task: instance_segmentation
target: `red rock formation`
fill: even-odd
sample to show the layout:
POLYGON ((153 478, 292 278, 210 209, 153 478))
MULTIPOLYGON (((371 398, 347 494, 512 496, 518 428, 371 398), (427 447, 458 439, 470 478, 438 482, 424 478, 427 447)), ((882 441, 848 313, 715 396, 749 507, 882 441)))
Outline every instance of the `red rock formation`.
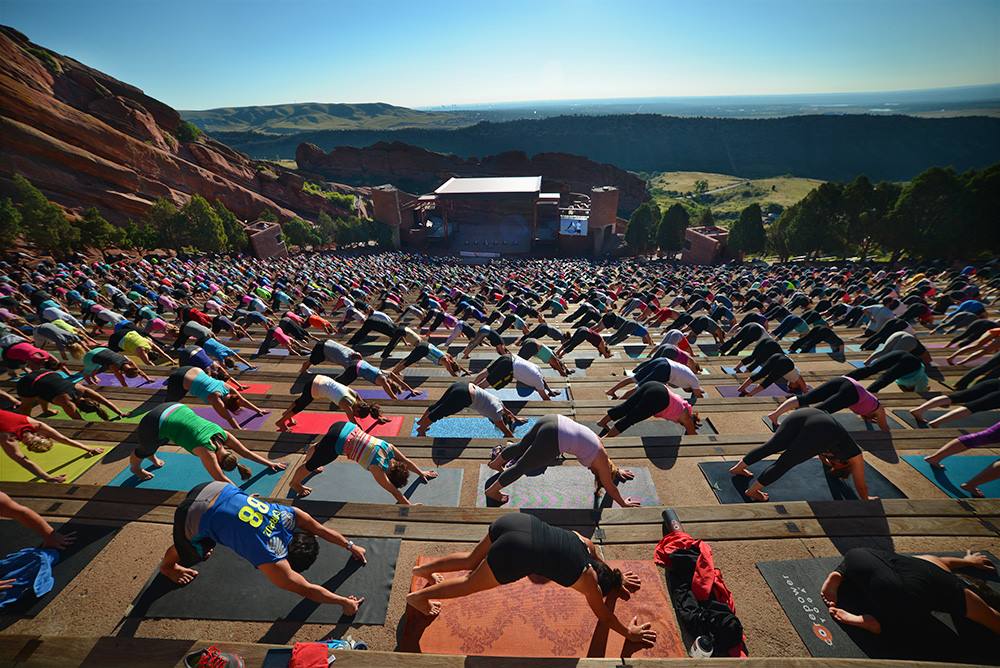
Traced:
POLYGON ((95 205, 110 220, 119 222, 141 216, 159 196, 183 205, 194 193, 221 202, 240 218, 251 219, 268 208, 284 219, 297 215, 314 219, 322 209, 333 215, 348 213, 321 196, 302 191, 303 179, 293 172, 270 163, 252 160, 205 135, 190 143, 179 142, 175 134, 181 120, 177 111, 137 89, 74 60, 37 46, 15 30, 0 25, 0 185, 20 172, 54 201, 73 212, 95 205))
POLYGON ((326 154, 314 144, 299 144, 296 153, 297 165, 301 171, 320 175, 338 182, 376 184, 391 183, 405 190, 424 192, 431 190, 451 176, 515 176, 542 175, 544 189, 565 192, 588 192, 592 186, 612 185, 620 190, 619 206, 621 211, 630 212, 649 197, 644 181, 635 175, 612 165, 598 163, 581 156, 561 153, 541 153, 529 158, 525 152, 512 151, 482 158, 465 159, 458 156, 433 152, 401 142, 378 142, 366 148, 339 147, 326 154))

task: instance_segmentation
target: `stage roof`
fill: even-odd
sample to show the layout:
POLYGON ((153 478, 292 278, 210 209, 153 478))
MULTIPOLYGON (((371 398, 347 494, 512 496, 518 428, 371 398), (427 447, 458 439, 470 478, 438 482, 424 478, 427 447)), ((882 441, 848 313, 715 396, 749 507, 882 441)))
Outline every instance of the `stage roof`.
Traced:
POLYGON ((451 178, 435 190, 435 194, 440 195, 502 194, 510 194, 515 193, 522 194, 539 193, 541 189, 541 176, 520 177, 451 178))

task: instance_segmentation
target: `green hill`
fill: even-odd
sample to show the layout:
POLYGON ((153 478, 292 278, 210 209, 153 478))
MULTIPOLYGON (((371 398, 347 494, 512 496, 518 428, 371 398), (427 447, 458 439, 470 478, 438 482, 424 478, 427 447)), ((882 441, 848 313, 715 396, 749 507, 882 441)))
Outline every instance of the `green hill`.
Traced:
POLYGON ((196 111, 197 110, 180 111, 181 116, 208 133, 254 131, 282 135, 300 132, 328 130, 392 130, 404 128, 457 128, 473 124, 478 120, 462 112, 427 112, 381 103, 343 104, 304 103, 266 106, 233 107, 196 111))
POLYGON ((700 172, 659 172, 649 178, 650 193, 662 211, 678 201, 692 212, 710 207, 717 220, 735 220, 746 206, 756 203, 766 210, 771 204, 786 208, 797 202, 824 181, 814 179, 786 176, 758 179, 749 179, 730 175, 700 172), (698 192, 699 188, 705 188, 703 193, 698 192))

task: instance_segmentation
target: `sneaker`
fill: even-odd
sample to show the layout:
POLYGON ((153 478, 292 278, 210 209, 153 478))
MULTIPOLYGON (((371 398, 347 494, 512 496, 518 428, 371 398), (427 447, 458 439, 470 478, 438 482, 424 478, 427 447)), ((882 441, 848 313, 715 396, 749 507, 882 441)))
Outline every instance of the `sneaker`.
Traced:
POLYGON ((221 652, 215 645, 209 647, 190 654, 186 656, 184 664, 186 668, 245 668, 245 664, 243 658, 239 655, 221 652))

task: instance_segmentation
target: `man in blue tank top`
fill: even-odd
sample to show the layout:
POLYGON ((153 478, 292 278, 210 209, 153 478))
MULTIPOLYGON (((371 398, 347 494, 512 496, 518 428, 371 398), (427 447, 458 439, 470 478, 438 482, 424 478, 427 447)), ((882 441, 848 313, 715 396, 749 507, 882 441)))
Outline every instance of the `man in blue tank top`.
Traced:
POLYGON ((334 530, 326 527, 301 509, 268 502, 247 494, 232 484, 214 481, 194 487, 175 512, 173 530, 174 543, 165 553, 160 569, 163 575, 179 585, 189 584, 199 573, 190 567, 209 557, 216 544, 224 545, 251 563, 277 587, 300 595, 312 602, 341 605, 346 615, 354 615, 364 598, 340 596, 319 585, 311 583, 301 574, 313 564, 319 552, 318 537, 349 550, 356 559, 366 564, 365 550, 334 530))

